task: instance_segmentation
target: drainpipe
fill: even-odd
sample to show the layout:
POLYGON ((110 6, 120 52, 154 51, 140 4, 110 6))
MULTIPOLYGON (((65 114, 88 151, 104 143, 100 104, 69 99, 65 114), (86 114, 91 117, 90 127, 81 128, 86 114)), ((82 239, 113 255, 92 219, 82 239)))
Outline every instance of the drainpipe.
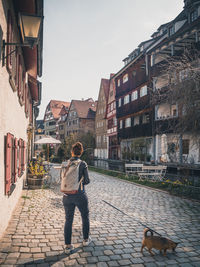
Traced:
POLYGON ((182 146, 182 134, 180 134, 179 137, 179 163, 182 164, 183 162, 182 153, 183 155, 182 146))

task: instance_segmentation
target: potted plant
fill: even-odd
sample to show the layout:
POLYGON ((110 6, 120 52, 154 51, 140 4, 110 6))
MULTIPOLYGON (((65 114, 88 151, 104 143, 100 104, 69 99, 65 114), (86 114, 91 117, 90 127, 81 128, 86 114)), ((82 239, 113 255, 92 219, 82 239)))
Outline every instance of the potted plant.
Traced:
POLYGON ((28 179, 27 177, 28 186, 29 188, 34 189, 41 188, 41 187, 43 184, 43 179, 46 172, 41 162, 37 160, 32 160, 31 162, 30 160, 28 171, 28 179))

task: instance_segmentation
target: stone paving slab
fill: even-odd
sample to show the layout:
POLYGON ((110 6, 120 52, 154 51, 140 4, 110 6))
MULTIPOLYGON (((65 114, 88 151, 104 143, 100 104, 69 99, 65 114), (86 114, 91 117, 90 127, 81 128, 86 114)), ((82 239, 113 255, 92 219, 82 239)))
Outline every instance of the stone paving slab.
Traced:
POLYGON ((93 242, 87 247, 82 247, 81 219, 80 215, 76 210, 73 226, 73 242, 75 246, 74 252, 70 255, 66 255, 63 250, 64 246, 64 238, 63 234, 64 222, 64 211, 62 203, 62 196, 57 185, 50 189, 32 190, 24 190, 21 198, 13 214, 12 218, 6 231, 0 242, 0 266, 6 267, 9 266, 52 266, 56 267, 65 266, 103 267, 122 266, 150 267, 157 266, 200 266, 200 203, 176 197, 160 191, 151 189, 136 185, 100 174, 94 172, 90 172, 91 182, 86 189, 88 194, 90 207, 91 235, 93 242), (180 242, 175 253, 168 251, 167 256, 160 255, 155 249, 155 257, 149 255, 148 251, 144 250, 144 256, 140 252, 141 244, 144 227, 139 223, 140 221, 165 236, 170 238, 175 241, 180 242), (102 200, 105 200, 133 217, 128 217, 104 203, 102 200))

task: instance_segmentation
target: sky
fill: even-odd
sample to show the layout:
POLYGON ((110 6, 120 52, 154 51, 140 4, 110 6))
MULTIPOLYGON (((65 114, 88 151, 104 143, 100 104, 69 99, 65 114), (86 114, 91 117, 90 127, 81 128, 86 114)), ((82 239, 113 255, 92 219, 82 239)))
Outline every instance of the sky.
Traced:
POLYGON ((97 101, 101 78, 109 78, 111 73, 117 73, 125 64, 121 61, 130 54, 142 42, 149 39, 159 26, 172 20, 183 10, 184 0, 58 0, 44 0, 44 22, 43 45, 43 73, 40 79, 42 83, 42 102, 41 100, 39 119, 43 119, 44 115, 45 109, 50 100, 59 100, 69 102, 74 99, 86 99, 90 97, 97 101))

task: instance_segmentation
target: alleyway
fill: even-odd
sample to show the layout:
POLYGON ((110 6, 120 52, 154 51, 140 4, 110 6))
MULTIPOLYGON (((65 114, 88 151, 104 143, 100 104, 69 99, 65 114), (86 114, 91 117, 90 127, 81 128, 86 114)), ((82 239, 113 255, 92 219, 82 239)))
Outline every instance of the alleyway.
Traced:
POLYGON ((53 266, 96 266, 100 267, 109 266, 146 266, 150 267, 157 266, 200 266, 200 203, 194 202, 169 195, 166 193, 134 185, 130 183, 92 172, 90 172, 91 182, 87 187, 87 192, 89 197, 90 205, 91 234, 93 241, 91 245, 83 248, 81 244, 82 238, 81 232, 80 215, 76 213, 73 229, 73 242, 76 248, 73 254, 69 256, 63 253, 63 249, 64 241, 63 237, 64 211, 62 205, 62 195, 57 188, 42 190, 34 190, 24 191, 21 199, 17 207, 4 236, 0 241, 0 266, 6 266, 53 266), (141 243, 144 227, 137 222, 141 221, 165 236, 181 243, 177 247, 176 253, 168 252, 166 257, 159 255, 158 251, 155 251, 156 256, 152 257, 149 255, 148 251, 144 250, 144 255, 140 254, 141 243), (102 200, 106 200, 135 218, 132 219, 123 215, 118 211, 105 204, 102 200))

